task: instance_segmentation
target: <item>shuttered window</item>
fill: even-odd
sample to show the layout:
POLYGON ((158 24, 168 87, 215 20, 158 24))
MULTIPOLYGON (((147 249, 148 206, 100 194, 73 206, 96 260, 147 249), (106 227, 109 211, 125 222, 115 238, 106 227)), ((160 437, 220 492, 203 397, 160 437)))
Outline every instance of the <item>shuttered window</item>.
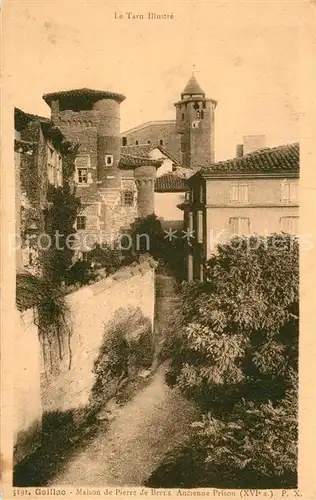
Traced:
POLYGON ((248 203, 248 194, 249 188, 248 184, 232 184, 230 187, 230 202, 233 203, 248 203))
POLYGON ((298 221, 299 217, 291 216, 289 217, 281 217, 280 220, 280 231, 284 233, 291 234, 297 234, 298 232, 298 221))
POLYGON ((203 243, 203 213, 202 211, 198 211, 197 214, 197 239, 198 243, 203 243))
POLYGON ((240 236, 245 235, 243 236, 249 235, 250 231, 250 219, 248 218, 230 218, 229 225, 230 223, 230 234, 233 235, 238 235, 240 236))
POLYGON ((298 185, 296 182, 284 180, 281 184, 281 201, 289 203, 297 203, 298 201, 298 185))

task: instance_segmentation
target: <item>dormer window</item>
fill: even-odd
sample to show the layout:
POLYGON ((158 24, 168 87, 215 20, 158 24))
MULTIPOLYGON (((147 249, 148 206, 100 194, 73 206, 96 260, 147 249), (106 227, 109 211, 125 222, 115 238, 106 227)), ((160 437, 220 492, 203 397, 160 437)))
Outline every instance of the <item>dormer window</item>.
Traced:
POLYGON ((164 140, 160 139, 159 143, 162 147, 163 145, 163 141, 164 140))
POLYGON ((107 154, 106 156, 105 154, 105 165, 108 166, 112 166, 113 164, 113 155, 111 155, 107 154))

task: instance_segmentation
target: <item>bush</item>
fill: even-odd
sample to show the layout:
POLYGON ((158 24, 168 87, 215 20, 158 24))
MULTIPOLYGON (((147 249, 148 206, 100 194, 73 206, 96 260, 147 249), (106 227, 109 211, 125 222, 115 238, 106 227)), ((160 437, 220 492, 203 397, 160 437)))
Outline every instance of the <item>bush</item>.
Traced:
POLYGON ((88 262, 97 266, 99 266, 105 270, 107 274, 111 274, 121 267, 121 255, 119 250, 116 246, 112 249, 109 245, 103 244, 102 245, 96 244, 92 250, 88 254, 88 262))
POLYGON ((184 264, 185 258, 185 243, 183 239, 178 237, 170 241, 163 229, 159 218, 154 214, 143 218, 137 218, 130 228, 130 235, 132 243, 132 248, 124 254, 127 259, 128 255, 131 260, 139 258, 142 254, 149 253, 158 263, 158 272, 162 274, 174 275, 180 280, 184 279, 185 268, 184 264))
POLYGON ((130 308, 126 310, 122 309, 116 311, 115 318, 105 330, 103 343, 100 349, 99 355, 94 364, 93 372, 95 375, 95 380, 91 394, 91 404, 99 406, 115 395, 117 390, 117 384, 122 380, 133 377, 136 370, 140 368, 147 368, 151 365, 153 357, 152 329, 150 320, 144 316, 139 308, 135 309, 130 308))
POLYGON ((263 400, 274 399, 273 395, 278 385, 282 397, 289 386, 288 381, 289 370, 297 371, 298 355, 298 303, 299 299, 298 258, 298 244, 288 237, 284 237, 284 249, 277 252, 270 249, 264 242, 255 250, 248 252, 246 238, 242 248, 233 251, 229 245, 218 248, 220 253, 207 263, 207 282, 203 284, 194 282, 183 284, 179 307, 174 324, 174 334, 171 339, 169 349, 172 361, 172 368, 168 378, 175 381, 184 391, 199 393, 204 397, 212 396, 213 391, 220 387, 225 390, 233 385, 247 388, 249 398, 249 388, 254 386, 253 396, 270 385, 273 393, 262 391, 263 400))
POLYGON ((226 480, 247 488, 252 480, 282 486, 295 483, 297 430, 297 409, 294 403, 297 391, 299 312, 299 273, 297 240, 285 235, 273 235, 268 238, 255 237, 238 239, 238 246, 230 244, 220 246, 217 254, 207 262, 206 283, 186 283, 182 285, 178 308, 175 313, 171 335, 165 348, 171 359, 171 366, 167 376, 167 383, 178 386, 188 397, 196 398, 205 414, 204 420, 196 424, 197 433, 192 443, 202 465, 199 487, 207 479, 209 487, 214 479, 221 477, 220 469, 224 467, 231 472, 226 480))
POLYGON ((73 285, 79 283, 82 285, 88 284, 93 276, 93 272, 89 263, 85 261, 76 261, 71 267, 68 271, 66 275, 66 285, 73 285))

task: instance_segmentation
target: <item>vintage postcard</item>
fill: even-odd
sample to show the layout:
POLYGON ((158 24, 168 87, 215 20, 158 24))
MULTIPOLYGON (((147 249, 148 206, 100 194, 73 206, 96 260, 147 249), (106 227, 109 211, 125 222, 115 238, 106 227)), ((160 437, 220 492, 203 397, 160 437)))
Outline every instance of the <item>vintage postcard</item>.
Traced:
POLYGON ((292 499, 316 499, 315 438, 315 178, 315 2, 273 1, 143 1, 3 0, 1 7, 2 44, 1 99, 1 469, 1 499, 73 498, 182 497, 292 499))

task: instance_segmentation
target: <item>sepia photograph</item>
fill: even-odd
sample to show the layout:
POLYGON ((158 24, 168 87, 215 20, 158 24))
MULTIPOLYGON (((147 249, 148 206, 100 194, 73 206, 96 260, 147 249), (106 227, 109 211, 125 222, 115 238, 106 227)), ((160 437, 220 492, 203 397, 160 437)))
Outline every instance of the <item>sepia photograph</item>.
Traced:
POLYGON ((1 299, 10 333, 10 358, 5 365, 13 396, 3 402, 11 410, 9 455, 2 453, 2 460, 12 464, 10 498, 124 496, 302 497, 299 469, 301 362, 302 331, 300 319, 301 280, 300 257, 308 258, 314 247, 313 235, 301 221, 301 200, 308 199, 306 175, 301 183, 302 120, 303 40, 308 31, 304 22, 314 6, 304 2, 131 2, 7 1, 2 6, 4 105, 10 104, 2 120, 12 164, 1 191, 3 221, 11 224, 4 236, 7 248, 1 267, 12 276, 3 281, 1 299), (11 292, 13 307, 7 306, 11 292))

